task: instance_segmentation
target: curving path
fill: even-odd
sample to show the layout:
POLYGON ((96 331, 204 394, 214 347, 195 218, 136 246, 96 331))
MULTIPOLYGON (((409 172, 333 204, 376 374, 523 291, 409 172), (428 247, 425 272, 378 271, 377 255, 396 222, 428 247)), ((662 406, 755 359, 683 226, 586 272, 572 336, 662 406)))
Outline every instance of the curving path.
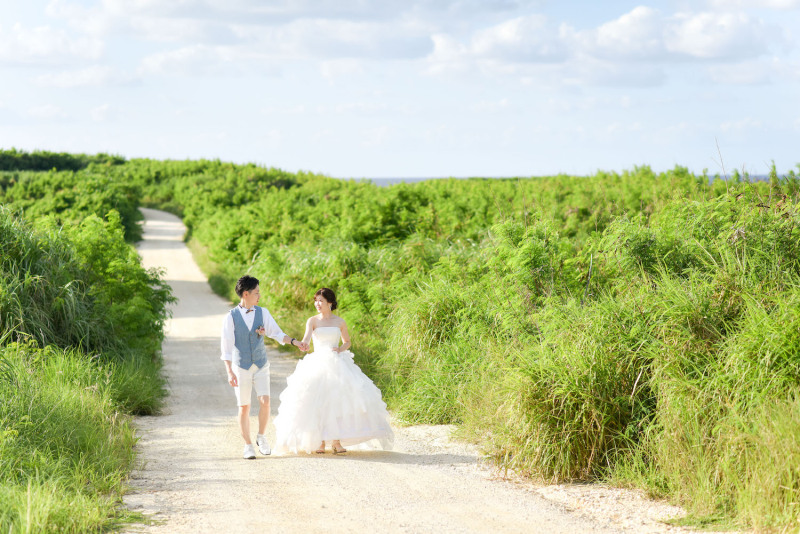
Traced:
MULTIPOLYGON (((621 491, 575 486, 537 486, 500 480, 482 467, 473 447, 449 440, 450 427, 396 427, 396 447, 394 452, 351 452, 344 456, 263 457, 251 462, 241 459, 242 443, 235 420, 235 400, 219 358, 219 333, 221 318, 231 304, 212 293, 205 278, 182 241, 185 229, 179 219, 164 212, 142 208, 146 220, 139 252, 146 267, 161 267, 178 300, 168 325, 163 352, 170 393, 162 416, 136 418, 139 435, 138 452, 142 467, 133 474, 130 494, 125 497, 125 505, 150 517, 154 524, 129 526, 127 531, 159 533, 294 532, 499 532, 596 533, 674 531, 643 512, 654 503, 621 491), (620 512, 618 504, 627 498, 631 503, 620 512), (590 503, 599 503, 600 511, 593 510, 590 503)), ((273 417, 278 410, 278 396, 297 360, 272 352, 271 361, 273 417)), ((261 303, 269 307, 269 295, 266 291, 261 303)), ((664 507, 657 510, 662 517, 671 510, 664 507)), ((270 425, 270 439, 274 441, 274 428, 270 425)))

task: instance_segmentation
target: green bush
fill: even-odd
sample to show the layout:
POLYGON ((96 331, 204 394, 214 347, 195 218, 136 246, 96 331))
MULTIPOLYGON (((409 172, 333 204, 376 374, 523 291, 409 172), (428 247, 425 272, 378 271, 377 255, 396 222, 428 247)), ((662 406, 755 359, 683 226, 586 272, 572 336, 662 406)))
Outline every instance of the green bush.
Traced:
POLYGON ((112 373, 102 365, 87 362, 85 355, 77 351, 13 343, 0 348, 0 457, 0 526, 5 531, 22 532, 58 530, 72 532, 101 532, 131 517, 119 507, 125 480, 133 461, 134 432, 128 418, 121 413, 112 395, 112 373))
MULTIPOLYGON (((647 167, 583 177, 558 176, 495 180, 435 180, 383 188, 367 183, 216 161, 175 161, 131 160, 115 166, 96 162, 73 172, 78 179, 100 176, 110 184, 132 185, 144 204, 178 213, 189 227, 189 242, 207 269, 214 289, 232 299, 233 282, 246 271, 260 278, 265 302, 285 330, 300 332, 312 311, 311 296, 321 285, 335 289, 352 334, 357 362, 377 381, 394 413, 409 423, 457 423, 463 434, 481 442, 496 463, 545 480, 604 480, 640 486, 684 504, 698 523, 717 522, 777 529, 792 524, 800 476, 796 468, 798 367, 797 324, 800 236, 797 211, 800 183, 794 171, 779 179, 773 166, 770 181, 754 183, 736 172, 730 179, 694 175, 682 166, 660 174, 647 167)), ((111 285, 90 297, 113 303, 125 290, 111 285)), ((136 374, 135 360, 123 357, 119 372, 136 374)), ((111 395, 122 404, 134 388, 117 388, 111 395)), ((58 185, 62 173, 51 172, 45 181, 58 185)), ((3 189, 15 188, 7 172, 3 189)), ((119 317, 139 304, 119 307, 119 317)), ((157 309, 144 321, 159 322, 157 309)))
POLYGON ((0 506, 0 527, 5 531, 37 531, 102 532, 136 518, 119 507, 127 476, 132 466, 135 437, 128 415, 156 413, 165 395, 159 351, 168 304, 174 299, 157 272, 144 270, 134 249, 125 242, 120 216, 112 210, 104 221, 92 214, 74 226, 59 228, 50 217, 36 221, 39 229, 12 216, 8 209, 0 207, 0 374, 0 506))
POLYGON ((36 231, 28 224, 16 220, 7 210, 0 207, 0 245, 4 252, 0 260, 0 325, 2 331, 31 336, 42 346, 53 344, 63 347, 81 347, 88 352, 123 353, 139 351, 152 355, 159 351, 167 312, 166 305, 173 300, 168 285, 161 280, 158 272, 144 270, 134 249, 124 241, 119 215, 110 211, 105 222, 92 215, 76 226, 59 229, 47 221, 48 231, 36 231))
POLYGON ((35 151, 31 152, 21 151, 13 148, 8 150, 0 150, 0 171, 28 170, 33 171, 67 170, 76 171, 85 168, 93 163, 108 166, 121 164, 125 161, 121 157, 102 154, 91 156, 81 154, 57 153, 46 151, 35 151))
POLYGON ((0 182, 3 186, 0 190, 0 202, 13 212, 20 213, 30 221, 45 217, 51 218, 59 225, 77 224, 90 215, 105 217, 108 212, 115 211, 120 215, 119 219, 124 229, 126 239, 131 242, 141 240, 141 228, 138 223, 143 219, 138 209, 141 194, 139 187, 128 182, 113 179, 101 171, 88 170, 84 171, 59 171, 54 170, 46 172, 28 172, 0 173, 0 182))

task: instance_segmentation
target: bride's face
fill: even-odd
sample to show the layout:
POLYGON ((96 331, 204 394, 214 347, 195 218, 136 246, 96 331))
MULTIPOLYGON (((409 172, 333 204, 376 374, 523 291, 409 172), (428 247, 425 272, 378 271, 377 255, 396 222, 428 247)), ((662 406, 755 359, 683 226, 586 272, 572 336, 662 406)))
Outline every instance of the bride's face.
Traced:
POLYGON ((314 303, 315 307, 318 312, 322 312, 322 310, 330 310, 330 304, 325 298, 320 295, 315 297, 314 303))

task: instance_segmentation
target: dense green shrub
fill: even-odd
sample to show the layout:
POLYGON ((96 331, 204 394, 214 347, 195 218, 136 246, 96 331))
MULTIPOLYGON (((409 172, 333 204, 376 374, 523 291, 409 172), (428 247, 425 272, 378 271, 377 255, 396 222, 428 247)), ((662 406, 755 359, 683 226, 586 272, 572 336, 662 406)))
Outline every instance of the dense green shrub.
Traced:
POLYGON ((167 315, 166 304, 171 301, 170 291, 157 272, 142 270, 135 250, 124 242, 119 215, 111 211, 106 222, 92 215, 76 226, 62 229, 53 227, 46 231, 34 230, 31 225, 17 220, 5 209, 0 206, 0 243, 3 253, 0 257, 0 328, 12 336, 25 335, 34 339, 42 346, 53 344, 63 347, 80 347, 89 352, 102 352, 110 355, 136 351, 155 355, 160 349, 163 325, 167 315))
POLYGON ((11 344, 0 346, 0 458, 0 526, 7 532, 43 532, 48 531, 101 532, 130 516, 119 507, 125 480, 133 461, 134 431, 115 399, 113 369, 88 361, 84 354, 72 349, 59 349, 52 345, 41 350, 30 344, 11 344))
POLYGON ((0 205, 0 410, 0 527, 5 531, 104 531, 133 517, 118 507, 132 461, 135 436, 127 415, 156 413, 164 396, 164 380, 160 373, 160 350, 167 304, 172 301, 170 291, 157 272, 144 270, 133 247, 125 242, 119 214, 111 210, 104 221, 92 214, 74 226, 59 228, 51 217, 37 220, 38 227, 16 218, 0 205))
POLYGON ((24 172, 0 173, 0 180, 3 186, 0 190, 0 204, 13 211, 21 214, 30 221, 49 216, 59 225, 77 224, 89 215, 104 217, 112 210, 118 211, 127 241, 138 241, 141 237, 141 228, 139 222, 143 219, 138 209, 141 194, 138 186, 119 180, 114 180, 103 174, 91 171, 52 171, 43 172, 24 172))
MULTIPOLYGON (((547 480, 604 478, 637 483, 681 501, 698 517, 731 518, 743 525, 784 525, 792 521, 790 504, 799 478, 795 471, 770 466, 798 424, 786 410, 797 404, 796 347, 791 337, 765 333, 794 327, 787 315, 798 291, 798 180, 794 174, 754 184, 737 174, 728 180, 693 175, 682 167, 660 174, 644 166, 627 172, 512 180, 440 180, 382 188, 305 174, 235 201, 244 169, 211 175, 206 170, 174 179, 174 183, 199 185, 209 194, 189 196, 180 188, 161 202, 175 203, 186 216, 194 239, 202 243, 227 292, 242 271, 261 277, 268 304, 282 323, 297 329, 312 311, 309 297, 321 284, 336 289, 361 363, 379 383, 396 414, 408 422, 456 423, 486 446, 498 463, 547 480), (764 372, 764 351, 773 344, 774 367, 764 372), (767 492, 757 486, 767 479, 785 488, 767 492)), ((144 186, 145 196, 166 187, 144 186)), ((795 458, 793 445, 785 453, 795 458)))
POLYGON ((779 179, 774 167, 768 182, 751 183, 738 172, 728 179, 695 176, 682 166, 659 174, 644 166, 620 173, 499 180, 437 180, 380 188, 372 184, 215 161, 171 161, 133 160, 120 165, 90 164, 75 176, 100 175, 110 183, 138 187, 143 203, 180 214, 189 227, 190 243, 208 270, 214 288, 232 299, 233 282, 246 271, 261 279, 265 303, 286 330, 299 331, 312 311, 311 296, 320 285, 336 289, 342 314, 349 323, 359 364, 378 382, 396 415, 407 422, 457 423, 464 434, 480 441, 497 463, 546 480, 606 480, 639 485, 684 504, 698 521, 718 520, 762 528, 792 525, 800 480, 798 442, 798 319, 800 239, 798 213, 800 181, 794 171, 779 179))
POLYGON ((27 152, 12 148, 8 150, 0 150, 0 171, 12 171, 27 170, 34 171, 67 170, 76 171, 85 168, 93 163, 109 166, 123 163, 125 158, 103 154, 98 154, 93 156, 82 154, 56 153, 47 151, 39 151, 27 152))

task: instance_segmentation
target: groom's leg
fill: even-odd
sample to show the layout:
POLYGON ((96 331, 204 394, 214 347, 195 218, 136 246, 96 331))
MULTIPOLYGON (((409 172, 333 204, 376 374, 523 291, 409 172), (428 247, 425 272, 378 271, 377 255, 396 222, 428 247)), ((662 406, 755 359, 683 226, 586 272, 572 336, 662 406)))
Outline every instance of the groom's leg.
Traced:
POLYGON ((235 389, 238 407, 238 419, 242 435, 246 444, 252 444, 250 434, 250 403, 253 385, 253 375, 259 370, 254 363, 249 369, 242 369, 235 366, 234 371, 237 376, 238 381, 238 385, 235 389))
POLYGON ((263 396, 259 396, 258 399, 260 404, 259 413, 259 429, 258 434, 264 435, 268 424, 270 412, 270 395, 265 395, 263 396))
POLYGON ((262 435, 265 433, 270 414, 270 366, 268 362, 253 375, 253 384, 259 403, 259 429, 258 434, 262 435))
POLYGON ((243 437, 246 444, 251 444, 250 429, 250 405, 239 406, 238 416, 239 424, 241 431, 243 437))

